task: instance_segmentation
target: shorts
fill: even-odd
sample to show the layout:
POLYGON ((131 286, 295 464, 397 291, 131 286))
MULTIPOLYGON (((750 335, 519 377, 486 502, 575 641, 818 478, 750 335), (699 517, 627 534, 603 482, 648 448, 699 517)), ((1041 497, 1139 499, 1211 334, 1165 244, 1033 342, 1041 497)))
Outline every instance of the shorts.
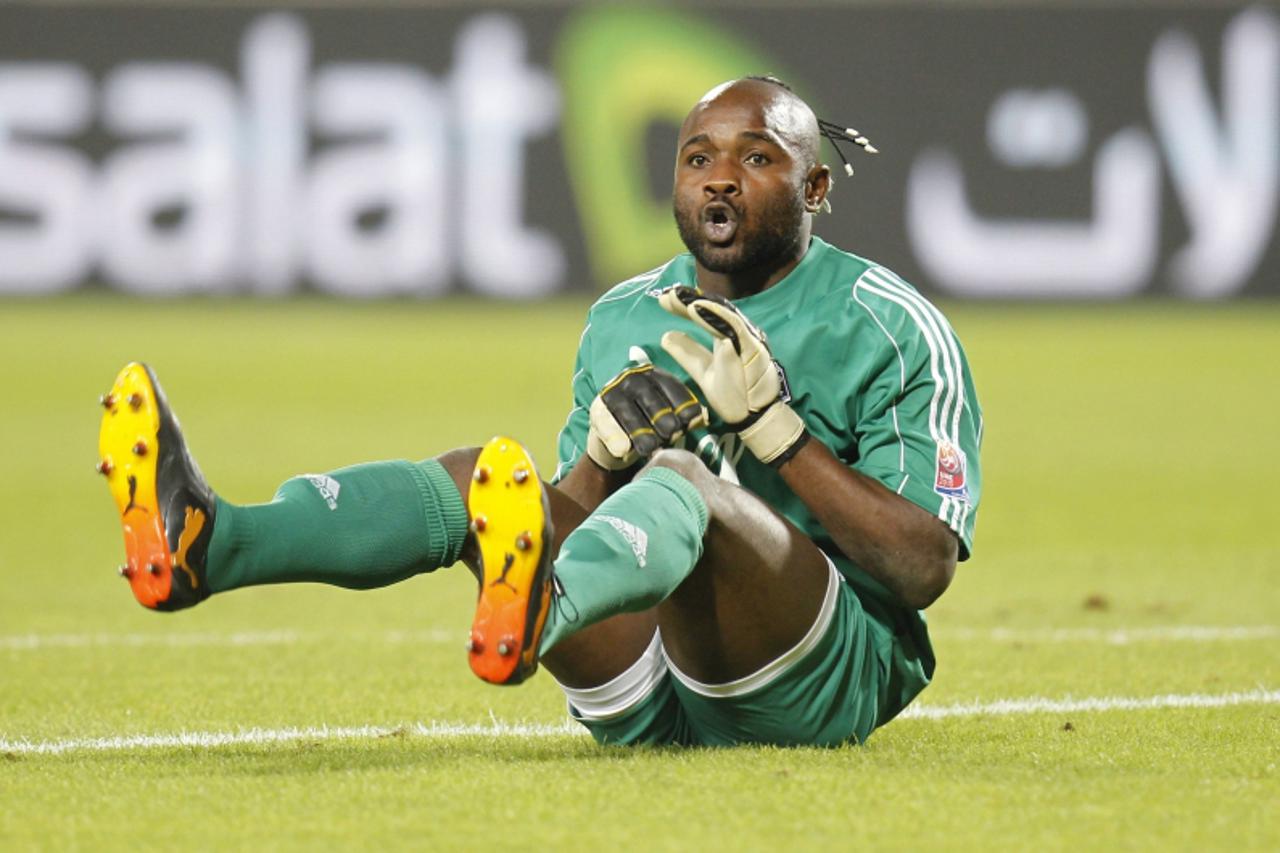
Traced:
POLYGON ((817 618, 805 637, 794 647, 753 674, 725 684, 704 684, 685 675, 667 658, 658 632, 639 661, 605 685, 584 689, 563 687, 571 715, 588 729, 598 743, 618 745, 692 745, 725 746, 739 744, 808 745, 835 746, 865 740, 878 723, 886 698, 893 641, 889 630, 866 615, 856 594, 829 559, 829 584, 817 618))

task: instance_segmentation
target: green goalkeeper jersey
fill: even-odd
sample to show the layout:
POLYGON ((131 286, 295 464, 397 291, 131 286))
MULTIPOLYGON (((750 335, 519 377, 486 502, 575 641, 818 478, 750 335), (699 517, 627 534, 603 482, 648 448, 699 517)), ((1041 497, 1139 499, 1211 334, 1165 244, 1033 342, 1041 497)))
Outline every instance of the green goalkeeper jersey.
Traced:
MULTIPOLYGON (((768 290, 733 302, 764 333, 789 385, 792 406, 814 436, 850 466, 937 516, 958 535, 962 561, 970 555, 981 482, 978 456, 983 422, 965 354, 944 316, 915 289, 886 268, 840 250, 815 237, 801 261, 789 275, 768 290)), ((572 384, 575 405, 558 439, 557 481, 584 455, 589 427, 588 408, 601 387, 629 364, 646 359, 693 385, 685 371, 660 348, 662 333, 679 328, 710 347, 710 335, 689 321, 672 316, 658 305, 657 293, 673 284, 697 285, 693 256, 684 253, 657 269, 612 288, 593 305, 579 345, 572 384)), ((710 429, 686 438, 686 447, 698 453, 713 471, 749 489, 812 538, 834 561, 859 595, 869 615, 885 626, 895 639, 896 692, 904 706, 931 678, 934 661, 922 614, 896 604, 882 586, 850 561, 776 471, 754 458, 708 406, 710 429)))

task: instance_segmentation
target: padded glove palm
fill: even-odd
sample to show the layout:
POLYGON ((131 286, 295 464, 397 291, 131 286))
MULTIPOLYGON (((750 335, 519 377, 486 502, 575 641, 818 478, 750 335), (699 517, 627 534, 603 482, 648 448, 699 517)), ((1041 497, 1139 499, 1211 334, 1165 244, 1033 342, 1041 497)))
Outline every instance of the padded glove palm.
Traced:
POLYGON ((700 387, 712 407, 758 459, 768 464, 780 465, 795 454, 808 438, 803 421, 787 404, 790 398, 780 366, 773 359, 764 334, 727 300, 679 285, 664 291, 660 298, 660 305, 672 314, 689 319, 710 333, 714 338, 712 350, 707 349, 682 332, 670 331, 663 336, 662 346, 689 374, 700 387))

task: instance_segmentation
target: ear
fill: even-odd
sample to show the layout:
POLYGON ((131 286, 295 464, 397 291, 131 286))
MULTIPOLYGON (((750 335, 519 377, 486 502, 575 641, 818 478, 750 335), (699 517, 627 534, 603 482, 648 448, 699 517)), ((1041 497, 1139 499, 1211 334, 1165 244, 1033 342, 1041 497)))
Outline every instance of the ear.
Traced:
POLYGON ((822 207, 831 186, 831 173, 829 167, 825 165, 816 165, 807 173, 805 181, 805 205, 806 211, 812 214, 818 212, 822 207))

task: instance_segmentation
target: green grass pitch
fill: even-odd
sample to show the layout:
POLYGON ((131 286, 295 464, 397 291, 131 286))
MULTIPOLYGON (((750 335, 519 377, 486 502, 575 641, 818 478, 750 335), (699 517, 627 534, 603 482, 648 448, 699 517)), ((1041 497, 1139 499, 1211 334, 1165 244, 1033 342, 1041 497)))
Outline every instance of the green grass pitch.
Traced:
POLYGON ((99 395, 128 359, 154 364, 208 477, 232 501, 266 500, 284 478, 375 458, 422 457, 506 431, 526 441, 549 474, 585 304, 496 305, 470 301, 378 304, 218 301, 143 302, 83 295, 55 302, 0 302, 0 848, 146 849, 151 848, 679 849, 958 848, 1280 849, 1280 603, 1275 501, 1280 475, 1280 305, 948 306, 972 362, 986 416, 985 490, 974 557, 931 613, 940 665, 914 716, 889 724, 864 746, 838 749, 602 750, 565 725, 564 702, 547 676, 515 689, 489 688, 470 675, 462 648, 474 589, 458 567, 367 594, 308 586, 237 591, 181 615, 144 612, 112 570, 124 552, 107 491, 94 475, 99 395), (184 732, 224 738, 204 745, 164 740, 184 732))

